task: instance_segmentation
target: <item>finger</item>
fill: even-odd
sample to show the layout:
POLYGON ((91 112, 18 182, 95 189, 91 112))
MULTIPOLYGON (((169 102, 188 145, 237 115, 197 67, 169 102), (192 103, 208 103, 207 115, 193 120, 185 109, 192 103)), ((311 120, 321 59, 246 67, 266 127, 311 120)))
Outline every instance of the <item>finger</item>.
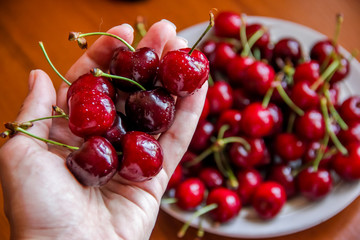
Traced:
POLYGON ((173 124, 170 129, 160 136, 159 141, 162 147, 164 156, 164 160, 163 167, 169 178, 170 178, 173 172, 187 149, 197 125, 200 116, 202 111, 205 99, 208 86, 206 81, 201 88, 196 92, 192 95, 184 98, 178 98, 176 109, 175 120, 173 124))
POLYGON ((137 48, 148 47, 153 49, 157 53, 159 57, 161 56, 165 45, 169 40, 174 38, 176 35, 176 26, 172 23, 169 21, 164 19, 152 25, 145 36, 144 37, 139 43, 137 47, 137 48))
POLYGON ((188 47, 188 42, 185 38, 178 36, 176 36, 174 37, 166 43, 167 44, 164 47, 162 55, 163 53, 163 57, 167 52, 179 49, 188 47))

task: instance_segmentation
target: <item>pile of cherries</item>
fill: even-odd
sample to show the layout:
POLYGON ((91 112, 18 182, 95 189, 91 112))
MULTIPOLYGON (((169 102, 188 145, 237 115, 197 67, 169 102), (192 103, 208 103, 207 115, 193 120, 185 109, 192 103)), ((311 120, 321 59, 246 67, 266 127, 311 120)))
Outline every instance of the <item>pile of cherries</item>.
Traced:
MULTIPOLYGON (((201 49, 209 60, 212 79, 209 83, 209 88, 202 115, 188 150, 173 175, 168 186, 168 196, 173 198, 176 205, 183 210, 209 212, 210 217, 216 222, 226 222, 238 216, 242 206, 252 206, 262 219, 273 219, 281 210, 288 199, 301 195, 312 201, 321 199, 330 193, 336 180, 340 178, 346 181, 360 180, 360 96, 351 96, 339 104, 339 83, 345 79, 350 70, 349 60, 340 53, 337 41, 338 29, 333 39, 326 39, 316 42, 312 47, 309 54, 304 53, 300 42, 294 38, 283 38, 275 42, 271 41, 270 31, 260 23, 246 24, 246 16, 235 12, 223 11, 216 16, 213 34, 202 44, 201 49)), ((343 20, 340 14, 337 18, 337 30, 343 20)))

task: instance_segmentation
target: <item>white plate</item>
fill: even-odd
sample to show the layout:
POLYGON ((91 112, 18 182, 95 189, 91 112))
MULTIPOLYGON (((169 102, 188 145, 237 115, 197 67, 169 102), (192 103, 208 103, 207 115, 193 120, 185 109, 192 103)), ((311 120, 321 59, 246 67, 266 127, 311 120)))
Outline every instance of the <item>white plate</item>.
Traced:
MULTIPOLYGON (((274 219, 267 221, 260 220, 252 208, 248 207, 242 209, 239 216, 231 222, 215 227, 210 219, 206 219, 202 222, 205 231, 223 236, 245 238, 265 238, 279 236, 293 233, 310 228, 332 217, 342 210, 360 195, 360 181, 349 183, 338 181, 335 185, 331 193, 323 200, 316 202, 309 202, 301 196, 288 201, 280 213, 274 219)), ((301 25, 287 21, 272 18, 247 16, 248 23, 256 22, 261 23, 268 27, 271 35, 271 40, 275 42, 279 39, 285 37, 293 37, 299 40, 302 45, 303 53, 309 53, 309 50, 316 41, 324 39, 325 36, 311 29, 301 25)), ((360 63, 354 59, 351 63, 351 70, 349 75, 345 82, 341 87, 340 99, 343 100, 348 94, 360 93, 360 86, 357 82, 360 75, 360 63)), ((202 23, 179 32, 179 35, 189 40, 189 46, 192 46, 206 27, 208 23, 202 23)), ((190 219, 191 213, 179 210, 175 205, 162 204, 161 208, 166 212, 177 219, 184 222, 190 219)), ((342 53, 346 56, 351 56, 348 52, 341 48, 342 53)), ((191 226, 198 227, 198 222, 196 219, 191 226)))

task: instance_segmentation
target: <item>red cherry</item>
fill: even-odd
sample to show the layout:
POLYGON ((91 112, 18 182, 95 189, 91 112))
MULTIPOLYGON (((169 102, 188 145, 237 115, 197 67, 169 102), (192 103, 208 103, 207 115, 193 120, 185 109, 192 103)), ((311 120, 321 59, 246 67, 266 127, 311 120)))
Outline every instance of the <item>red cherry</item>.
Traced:
POLYGON ((226 68, 226 72, 230 82, 233 87, 240 87, 246 84, 247 78, 246 73, 246 69, 256 61, 253 58, 249 57, 245 57, 237 55, 227 64, 226 68))
POLYGON ((248 168, 242 170, 238 172, 237 177, 239 184, 237 191, 237 193, 239 196, 243 205, 247 205, 251 203, 253 195, 256 189, 261 183, 263 180, 261 175, 259 171, 253 168, 248 168))
POLYGON ((105 134, 107 130, 111 128, 114 122, 116 115, 115 106, 113 102, 108 95, 106 95, 100 92, 92 91, 81 91, 71 96, 68 103, 69 107, 69 127, 73 134, 84 138, 86 137, 105 134))
POLYGON ((259 185, 255 192, 253 196, 252 205, 260 217, 264 219, 270 219, 276 216, 280 212, 286 201, 286 194, 283 186, 278 183, 270 181, 266 181, 259 185))
POLYGON ((245 133, 248 137, 258 138, 266 136, 270 134, 273 129, 274 125, 274 120, 270 111, 268 108, 264 108, 260 102, 254 102, 249 105, 243 110, 241 124, 241 128, 245 133))
POLYGON ((311 60, 300 64, 295 68, 295 73, 294 71, 293 79, 295 84, 299 82, 305 81, 309 83, 310 85, 314 83, 315 81, 319 79, 320 75, 320 66, 318 62, 316 61, 311 60))
POLYGON ((216 203, 218 207, 208 213, 214 221, 222 223, 226 222, 232 219, 238 215, 242 207, 241 201, 235 192, 229 189, 223 187, 219 187, 214 189, 209 192, 209 194, 207 198, 207 205, 216 203))
POLYGON ((270 103, 269 103, 267 108, 268 108, 270 112, 274 122, 274 126, 272 132, 271 130, 271 134, 277 133, 281 131, 283 126, 283 115, 281 110, 276 104, 270 103))
MULTIPOLYGON (((145 88, 148 88, 153 86, 155 82, 158 70, 159 64, 159 58, 153 49, 145 47, 138 49, 134 52, 130 51, 127 47, 119 47, 114 53, 109 68, 111 74, 129 78, 137 82, 145 88)), ((133 84, 129 82, 113 78, 113 81, 116 87, 121 90, 126 92, 138 90, 138 87, 133 84)))
POLYGON ((209 101, 206 97, 205 100, 202 112, 200 116, 199 121, 205 120, 208 116, 210 112, 210 106, 209 101))
POLYGON ((295 134, 289 133, 281 133, 277 135, 276 135, 274 144, 275 152, 280 158, 286 162, 294 161, 300 159, 303 155, 305 151, 305 146, 304 142, 299 139, 295 134))
POLYGON ((292 101, 300 108, 303 110, 313 109, 314 108, 318 108, 320 104, 320 98, 316 91, 312 89, 308 82, 304 81, 299 82, 295 83, 292 89, 291 96, 292 101))
POLYGON ((335 155, 332 160, 332 167, 339 176, 343 179, 347 181, 351 181, 360 179, 360 144, 356 142, 347 145, 348 155, 342 155, 340 152, 335 155))
POLYGON ((207 98, 209 102, 210 108, 210 114, 214 115, 219 114, 224 111, 231 108, 233 101, 232 89, 230 85, 227 83, 223 81, 216 81, 213 86, 209 86, 207 94, 207 98))
POLYGON ((234 48, 233 45, 227 42, 218 42, 214 51, 209 57, 209 62, 210 60, 212 70, 216 70, 225 72, 228 65, 235 58, 236 54, 233 48, 234 48))
POLYGON ((223 11, 219 13, 215 19, 214 31, 216 36, 220 37, 231 38, 235 38, 239 39, 240 29, 241 23, 241 19, 239 14, 235 12, 227 11, 223 11))
POLYGON ((205 167, 207 168, 202 169, 199 174, 199 178, 203 181, 207 188, 210 189, 222 186, 224 183, 224 178, 220 172, 220 171, 215 168, 209 167, 205 167))
MULTIPOLYGON (((317 141, 313 141, 315 142, 308 143, 306 148, 305 153, 302 159, 304 165, 313 162, 316 158, 319 150, 321 146, 321 143, 317 141)), ((320 162, 319 167, 319 168, 328 169, 330 168, 331 158, 331 156, 325 157, 324 155, 320 162)), ((328 146, 325 150, 325 154, 328 150, 328 146)))
POLYGON ((120 150, 121 148, 121 141, 124 135, 129 131, 129 127, 128 120, 124 114, 120 112, 117 112, 114 122, 111 128, 107 130, 103 136, 104 137, 116 148, 114 149, 120 150))
POLYGON ((177 186, 175 194, 175 198, 177 199, 177 203, 176 201, 177 206, 184 210, 192 210, 199 206, 202 202, 204 198, 205 190, 205 186, 203 182, 199 179, 197 178, 188 178, 181 183, 177 186))
MULTIPOLYGON (((268 30, 265 30, 263 35, 254 43, 253 48, 262 48, 267 47, 270 41, 270 34, 268 30)), ((264 28, 263 25, 262 25, 258 23, 254 23, 246 26, 246 35, 247 39, 250 39, 253 35, 254 34, 262 28, 264 28)))
POLYGON ((100 186, 106 184, 113 176, 116 173, 118 165, 118 158, 115 150, 108 140, 99 136, 91 137, 84 142, 79 149, 73 152, 67 156, 66 160, 66 164, 68 168, 77 180, 82 184, 86 186, 100 186))
POLYGON ((305 111, 304 115, 299 117, 295 122, 295 129, 298 136, 306 140, 312 141, 316 141, 321 139, 324 137, 325 133, 325 124, 324 119, 321 113, 317 110, 311 110, 306 112, 305 111))
POLYGON ((273 68, 269 65, 265 63, 260 61, 257 61, 252 64, 246 69, 246 81, 243 83, 245 88, 253 92, 261 95, 265 95, 265 94, 270 88, 271 87, 275 77, 275 72, 273 68))
POLYGON ((338 53, 338 50, 337 45, 335 48, 332 40, 326 39, 327 40, 322 40, 315 43, 313 47, 312 47, 310 51, 310 55, 311 59, 318 61, 321 65, 326 59, 330 59, 329 58, 328 56, 333 53, 338 53))
POLYGON ((254 101, 253 96, 252 96, 242 88, 235 88, 237 89, 233 89, 233 108, 235 109, 242 110, 253 101, 254 101))
POLYGON ((216 123, 216 132, 219 132, 220 128, 225 125, 229 125, 229 129, 224 132, 224 137, 227 138, 225 137, 235 136, 239 134, 241 130, 240 123, 242 116, 240 111, 238 110, 230 109, 222 112, 218 119, 216 123))
POLYGON ((183 169, 184 175, 197 176, 199 175, 197 174, 201 171, 202 167, 202 162, 200 162, 196 164, 191 166, 187 166, 187 163, 191 162, 195 158, 198 156, 192 152, 188 150, 189 151, 186 151, 181 160, 180 163, 182 166, 186 166, 183 169))
POLYGON ((215 128, 213 124, 210 122, 205 120, 200 122, 199 122, 193 136, 189 146, 189 149, 193 151, 194 152, 201 152, 211 145, 210 139, 214 132, 215 128))
POLYGON ((135 131, 131 131, 124 136, 122 140, 122 158, 120 166, 119 173, 122 177, 128 180, 133 181, 139 182, 149 180, 158 174, 162 168, 163 158, 163 153, 160 145, 156 139, 150 135, 142 132, 135 131))
POLYGON ((346 130, 341 130, 338 135, 338 137, 340 141, 343 145, 347 145, 353 142, 360 142, 360 122, 350 122, 352 123, 348 124, 348 129, 346 130))
POLYGON ((341 104, 340 109, 339 111, 342 118, 348 123, 353 122, 353 121, 360 122, 360 97, 359 95, 355 95, 348 98, 341 104))
POLYGON ((183 177, 183 169, 181 165, 179 164, 175 169, 172 175, 171 176, 167 186, 167 190, 177 187, 178 185, 181 181, 183 177))
POLYGON ((324 169, 319 169, 316 171, 311 167, 308 168, 300 172, 297 177, 297 183, 300 193, 308 199, 311 200, 318 200, 326 196, 331 190, 333 185, 331 175, 329 171, 324 169))
POLYGON ((278 41, 275 45, 273 51, 273 63, 280 69, 281 69, 290 62, 293 66, 297 66, 297 65, 302 58, 302 52, 301 45, 298 40, 297 40, 293 38, 283 38, 278 41))
POLYGON ((158 76, 162 82, 163 86, 171 93, 177 96, 182 96, 180 97, 188 96, 201 87, 208 78, 209 72, 209 63, 205 55, 198 50, 194 50, 189 56, 190 48, 178 49, 180 50, 169 51, 163 58, 160 63, 159 72, 158 76))
MULTIPOLYGON (((349 73, 350 71, 350 64, 348 60, 344 57, 340 55, 339 54, 340 62, 340 66, 337 70, 333 75, 330 80, 330 83, 334 83, 342 81, 349 73)), ((330 65, 332 61, 330 61, 329 63, 330 65)))
POLYGON ((287 198, 291 198, 292 197, 297 193, 297 189, 295 181, 295 177, 293 176, 291 167, 287 165, 283 164, 278 164, 280 165, 276 165, 272 166, 269 172, 268 180, 276 182, 283 186, 284 189, 286 193, 287 198))

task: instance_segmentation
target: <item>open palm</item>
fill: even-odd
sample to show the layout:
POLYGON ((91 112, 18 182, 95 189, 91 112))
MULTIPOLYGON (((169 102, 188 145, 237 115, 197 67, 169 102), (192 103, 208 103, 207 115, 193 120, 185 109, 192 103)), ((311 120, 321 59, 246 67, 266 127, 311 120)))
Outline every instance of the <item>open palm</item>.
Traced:
MULTIPOLYGON (((148 239, 151 233, 159 210, 160 199, 166 188, 169 178, 180 160, 190 141, 201 112, 207 89, 207 83, 193 95, 177 100, 175 120, 171 128, 158 139, 163 149, 164 159, 163 168, 158 175, 149 181, 140 183, 126 181, 116 174, 113 179, 100 188, 85 187, 78 183, 66 167, 65 159, 70 150, 52 146, 19 133, 0 148, 0 174, 4 195, 5 212, 10 222, 12 239, 21 239, 148 239)), ((29 79, 30 92, 24 103, 16 121, 21 122, 51 115, 51 106, 56 104, 66 110, 66 92, 68 87, 64 84, 60 87, 56 98, 56 93, 49 77, 39 69, 31 72, 29 79)), ((71 68, 65 77, 71 81, 95 67, 107 70, 113 51, 122 43, 109 37, 100 37, 71 68)), ((173 25, 166 21, 160 21, 152 26, 137 47, 147 46, 152 48, 161 56, 169 50, 186 47, 186 42, 176 36, 176 31, 173 25)), ((71 145, 79 146, 82 140, 72 135, 69 130, 65 119, 38 121, 29 131, 38 136, 51 139, 71 145)), ((133 38, 133 30, 125 24, 112 28, 109 32, 118 35, 131 44, 133 38)))

